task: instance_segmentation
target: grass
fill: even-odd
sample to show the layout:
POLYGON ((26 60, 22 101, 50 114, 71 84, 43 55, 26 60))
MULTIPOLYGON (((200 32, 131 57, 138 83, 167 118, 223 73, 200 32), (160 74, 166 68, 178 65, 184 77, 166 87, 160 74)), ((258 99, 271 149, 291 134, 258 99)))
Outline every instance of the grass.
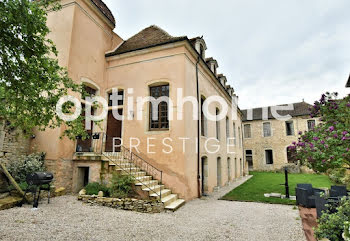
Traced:
MULTIPOLYGON (((265 193, 280 193, 285 194, 285 189, 284 185, 279 185, 285 183, 285 178, 283 173, 263 172, 251 172, 252 178, 240 186, 226 194, 225 196, 221 198, 222 200, 241 201, 258 202, 278 204, 283 204, 294 205, 296 202, 288 199, 272 198, 263 197, 265 193)), ((315 187, 319 188, 324 187, 330 188, 332 184, 330 180, 327 176, 323 175, 311 174, 289 174, 289 185, 290 195, 295 195, 295 188, 297 183, 311 183, 315 187)))

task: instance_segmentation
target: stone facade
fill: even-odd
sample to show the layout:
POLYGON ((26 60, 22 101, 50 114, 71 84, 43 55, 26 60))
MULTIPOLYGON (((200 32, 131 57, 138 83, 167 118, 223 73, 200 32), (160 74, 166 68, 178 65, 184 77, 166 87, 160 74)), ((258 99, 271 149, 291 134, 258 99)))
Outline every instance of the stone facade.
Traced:
POLYGON ((261 120, 245 121, 243 125, 250 124, 251 132, 251 138, 244 138, 244 149, 245 153, 252 151, 253 166, 249 167, 252 169, 255 170, 277 170, 282 168, 288 164, 287 155, 287 147, 290 146, 293 142, 298 140, 298 132, 300 131, 304 132, 304 131, 308 130, 308 120, 315 120, 316 125, 320 121, 316 118, 311 118, 307 115, 304 116, 298 116, 291 119, 288 121, 292 121, 294 128, 293 135, 287 135, 286 128, 286 122, 274 119, 265 120, 261 120), (267 137, 263 137, 263 123, 267 123, 268 121, 271 125, 271 136, 267 137), (273 164, 267 164, 265 152, 267 150, 272 150, 273 156, 273 164))

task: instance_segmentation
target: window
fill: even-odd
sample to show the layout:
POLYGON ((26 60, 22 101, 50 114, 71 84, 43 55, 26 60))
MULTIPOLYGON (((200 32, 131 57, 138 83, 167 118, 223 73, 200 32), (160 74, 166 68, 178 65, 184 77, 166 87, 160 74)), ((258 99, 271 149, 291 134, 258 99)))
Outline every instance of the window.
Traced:
POLYGON ((238 127, 238 137, 239 141, 238 139, 239 144, 239 148, 243 147, 242 146, 241 133, 241 129, 242 128, 238 127))
POLYGON ((245 124, 244 127, 244 138, 251 138, 251 125, 249 124, 245 124))
POLYGON ((213 66, 213 71, 216 76, 217 74, 217 68, 215 64, 213 66))
MULTIPOLYGON (((149 115, 150 117, 150 129, 153 130, 164 130, 169 129, 168 110, 168 103, 164 101, 163 101, 159 103, 158 108, 158 118, 153 120, 152 115, 152 103, 150 103, 149 115)), ((156 99, 162 97, 169 97, 169 85, 161 85, 163 86, 158 86, 150 87, 150 95, 156 99)))
POLYGON ((252 168, 253 166, 253 159, 252 150, 247 150, 245 151, 246 155, 246 161, 248 162, 249 168, 252 168))
POLYGON ((271 126, 270 122, 267 122, 263 123, 263 136, 266 137, 270 137, 271 135, 271 126))
POLYGON ((219 114, 219 109, 216 109, 216 137, 219 141, 220 137, 220 125, 219 116, 220 112, 219 114))
POLYGON ((228 177, 228 181, 232 180, 231 179, 231 159, 229 158, 227 158, 227 167, 228 177))
POLYGON ((236 126, 234 122, 233 124, 233 137, 234 145, 236 145, 236 126))
POLYGON ((230 136, 229 123, 229 119, 230 118, 226 117, 226 137, 227 141, 230 136))
POLYGON ((97 90, 91 87, 84 85, 84 89, 83 98, 84 99, 87 97, 91 97, 91 98, 95 96, 96 96, 97 92, 97 90))
POLYGON ((203 107, 205 99, 203 98, 201 98, 201 136, 207 136, 207 125, 206 118, 203 111, 203 107))
POLYGON ((265 154, 266 164, 273 164, 273 151, 271 150, 265 150, 265 154))
POLYGON ((287 147, 287 159, 288 163, 295 163, 295 165, 298 161, 296 155, 296 149, 294 149, 287 147))
MULTIPOLYGON (((118 90, 118 96, 121 96, 122 98, 123 99, 118 99, 118 106, 123 105, 124 93, 124 91, 122 90, 118 90)), ((112 92, 108 94, 108 104, 109 106, 113 106, 112 96, 113 92, 112 92)), ((116 97, 117 96, 113 97, 116 98, 116 97)))
POLYGON ((315 120, 308 120, 307 125, 308 123, 308 131, 312 130, 315 126, 316 123, 315 120))
POLYGON ((293 121, 286 121, 286 135, 289 136, 293 136, 294 134, 294 126, 293 121))

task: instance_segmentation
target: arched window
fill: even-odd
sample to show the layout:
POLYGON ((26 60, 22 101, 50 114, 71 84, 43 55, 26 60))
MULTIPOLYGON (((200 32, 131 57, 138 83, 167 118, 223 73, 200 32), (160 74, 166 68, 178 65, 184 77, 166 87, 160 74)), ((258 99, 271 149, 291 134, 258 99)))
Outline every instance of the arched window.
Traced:
POLYGON ((222 182, 221 179, 221 159, 219 156, 217 159, 217 186, 220 187, 222 182))
POLYGON ((220 112, 218 108, 216 108, 216 136, 217 140, 220 140, 220 123, 219 116, 220 112))
POLYGON ((207 123, 206 118, 204 114, 203 107, 205 99, 204 97, 201 97, 201 136, 207 136, 207 123))

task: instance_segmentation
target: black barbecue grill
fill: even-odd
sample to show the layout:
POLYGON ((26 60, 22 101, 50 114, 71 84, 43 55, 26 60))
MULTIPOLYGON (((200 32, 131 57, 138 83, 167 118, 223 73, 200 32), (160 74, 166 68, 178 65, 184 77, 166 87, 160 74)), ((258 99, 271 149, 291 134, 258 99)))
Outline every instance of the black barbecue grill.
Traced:
POLYGON ((42 190, 48 191, 48 203, 50 203, 50 183, 52 182, 53 178, 53 174, 49 172, 36 172, 27 175, 26 180, 28 186, 25 192, 25 196, 27 192, 31 192, 33 195, 33 207, 37 209, 39 202, 40 194, 42 190))

